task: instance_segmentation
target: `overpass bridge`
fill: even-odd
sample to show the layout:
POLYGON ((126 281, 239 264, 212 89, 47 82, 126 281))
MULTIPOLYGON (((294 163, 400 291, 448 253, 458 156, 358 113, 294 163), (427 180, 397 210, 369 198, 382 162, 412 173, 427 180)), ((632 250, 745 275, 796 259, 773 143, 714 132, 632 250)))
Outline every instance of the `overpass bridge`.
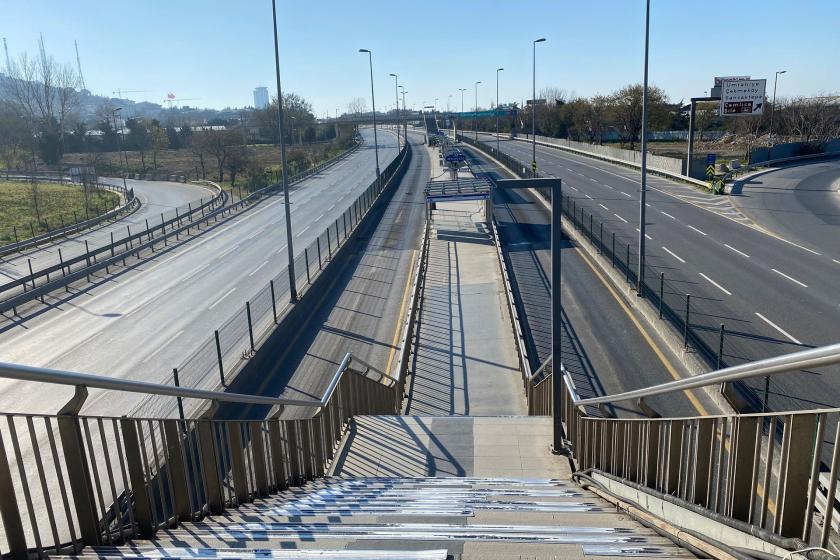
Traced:
MULTIPOLYGON (((375 185, 366 214, 332 251, 295 307, 277 317, 270 336, 253 341, 252 370, 242 369, 225 391, 0 363, 0 376, 38 389, 72 388, 74 396, 58 415, 0 412, 0 551, 14 558, 67 554, 91 558, 391 558, 395 559, 609 557, 832 558, 837 517, 833 505, 840 465, 839 409, 742 415, 728 409, 716 414, 673 414, 644 404, 659 395, 670 399, 736 381, 840 363, 840 345, 821 347, 662 383, 652 382, 623 391, 583 397, 565 367, 548 359, 532 369, 516 294, 491 207, 473 200, 484 193, 492 201, 492 179, 482 174, 470 178, 468 201, 456 189, 428 182, 440 172, 438 154, 413 139, 389 183, 375 185), (140 394, 178 404, 173 415, 92 416, 80 413, 89 390, 107 395, 140 394), (290 377, 266 364, 284 362, 290 377), (626 415, 627 402, 638 406, 626 415)), ((551 356, 561 355, 552 338, 551 356)))

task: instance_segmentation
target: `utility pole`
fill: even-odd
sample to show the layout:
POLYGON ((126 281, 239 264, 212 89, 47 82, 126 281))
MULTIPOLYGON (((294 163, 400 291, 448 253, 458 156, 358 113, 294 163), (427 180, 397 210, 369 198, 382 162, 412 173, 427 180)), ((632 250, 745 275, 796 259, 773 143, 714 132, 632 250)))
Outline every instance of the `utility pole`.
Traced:
MULTIPOLYGON (((466 88, 458 88, 461 93, 462 102, 461 105, 461 114, 465 113, 464 112, 464 93, 466 90, 466 88)), ((457 128, 456 130, 456 140, 457 138, 457 128)), ((463 125, 462 127, 462 132, 463 130, 463 125)), ((459 117, 459 119, 461 118, 463 117, 459 117)))
POLYGON ((645 230, 646 208, 645 203, 646 199, 647 151, 648 99, 648 71, 649 49, 649 34, 650 0, 646 0, 645 33, 644 62, 642 114, 641 137, 641 182, 639 203, 640 207, 639 244, 639 258, 637 278, 637 296, 643 296, 645 251, 645 230))
MULTIPOLYGON (((781 71, 776 71, 775 74, 774 85, 773 100, 771 108, 769 128, 769 137, 771 148, 773 144, 773 123, 776 104, 776 96, 778 80, 779 75, 786 73, 786 69, 781 71)), ((768 160, 769 158, 769 152, 768 154, 768 160)))
POLYGON ((395 78, 395 96, 396 100, 397 122, 397 130, 398 148, 398 152, 400 148, 399 113, 399 105, 398 82, 398 78, 397 74, 391 73, 389 75, 395 78))
POLYGON ((475 83, 475 100, 473 124, 474 133, 475 137, 475 141, 477 142, 477 114, 478 110, 477 105, 477 86, 483 82, 477 80, 475 83))
POLYGON ((535 176, 537 170, 536 155, 536 150, 535 131, 536 133, 535 123, 536 109, 537 105, 535 80, 536 66, 535 60, 536 54, 536 44, 547 41, 545 38, 540 38, 533 41, 533 54, 532 61, 533 59, 532 74, 532 105, 531 109, 532 115, 532 172, 535 176))
MULTIPOLYGON (((117 108, 112 111, 112 117, 114 122, 114 126, 115 134, 117 138, 117 143, 118 153, 119 155, 122 151, 120 135, 120 132, 117 128, 117 122, 116 113, 122 110, 122 108, 117 108)), ((127 157, 126 161, 123 167, 123 179, 124 189, 127 194, 126 170, 127 164, 127 157)), ((120 158, 121 165, 123 163, 122 158, 120 158)))
POLYGON ((377 185, 380 186, 380 170, 378 152, 378 140, 377 136, 376 113, 375 105, 374 84, 372 64, 372 52, 367 49, 359 49, 359 53, 366 53, 369 55, 370 77, 371 84, 372 106, 373 126, 374 130, 375 148, 376 169, 377 185))
POLYGON ((278 122, 280 138, 281 163, 285 213, 287 245, 290 301, 295 304, 298 299, 296 288, 296 282, 292 230, 290 212, 290 205, 286 151, 284 132, 284 114, 279 62, 279 49, 276 12, 276 0, 272 0, 273 24, 276 82, 277 88, 278 122))

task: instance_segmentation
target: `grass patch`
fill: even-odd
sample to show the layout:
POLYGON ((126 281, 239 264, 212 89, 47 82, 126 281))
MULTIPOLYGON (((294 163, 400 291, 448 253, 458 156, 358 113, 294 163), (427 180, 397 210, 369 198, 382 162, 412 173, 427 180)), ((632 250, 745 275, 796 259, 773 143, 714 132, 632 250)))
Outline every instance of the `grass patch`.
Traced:
POLYGON ((0 244, 15 243, 15 228, 20 241, 61 227, 95 217, 116 207, 121 201, 116 193, 98 190, 91 191, 87 206, 83 189, 80 185, 59 184, 42 182, 37 184, 40 219, 35 210, 32 184, 28 182, 0 180, 0 244))

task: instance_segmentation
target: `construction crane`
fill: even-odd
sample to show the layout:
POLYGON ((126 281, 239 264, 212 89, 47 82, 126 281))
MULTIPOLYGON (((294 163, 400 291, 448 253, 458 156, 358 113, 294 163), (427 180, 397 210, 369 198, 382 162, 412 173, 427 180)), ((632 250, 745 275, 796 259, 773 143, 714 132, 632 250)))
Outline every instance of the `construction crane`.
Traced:
POLYGON ((149 90, 123 90, 119 89, 117 90, 112 92, 112 95, 117 95, 118 98, 122 98, 123 93, 124 94, 135 93, 146 93, 151 91, 149 90))
POLYGON ((85 83, 82 71, 79 53, 78 48, 78 44, 76 40, 74 40, 75 49, 77 62, 78 73, 81 84, 81 88, 83 91, 87 89, 85 83))

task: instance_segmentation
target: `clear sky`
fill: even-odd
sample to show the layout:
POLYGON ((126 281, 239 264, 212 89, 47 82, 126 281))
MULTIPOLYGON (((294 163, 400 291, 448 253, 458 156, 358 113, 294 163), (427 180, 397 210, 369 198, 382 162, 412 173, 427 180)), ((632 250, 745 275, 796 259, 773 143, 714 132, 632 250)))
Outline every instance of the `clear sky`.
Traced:
MULTIPOLYGON (((641 81, 643 65, 644 0, 590 0, 480 1, 278 0, 278 11, 283 89, 305 96, 319 115, 345 110, 352 97, 370 97, 367 56, 357 52, 360 47, 372 49, 378 110, 394 104, 393 71, 406 87, 409 107, 438 102, 438 107, 460 107, 460 88, 466 88, 465 107, 474 105, 474 82, 480 80, 479 105, 488 106, 495 97, 495 69, 502 66, 500 93, 502 103, 531 97, 531 40, 546 36, 547 42, 537 46, 537 89, 551 85, 582 96, 609 92, 628 83, 641 81)), ((254 86, 265 85, 275 94, 270 0, 0 0, 0 35, 7 38, 12 56, 25 50, 36 54, 38 35, 43 33, 47 50, 59 60, 75 63, 73 41, 78 39, 84 77, 91 92, 108 95, 115 90, 150 90, 126 96, 160 103, 169 91, 181 98, 199 98, 187 104, 217 108, 252 105, 254 86)), ((824 92, 840 93, 840 0, 702 0, 652 0, 650 82, 664 88, 673 101, 703 95, 717 75, 747 75, 768 78, 768 94, 775 70, 788 70, 779 83, 779 96, 812 95, 824 92)))

